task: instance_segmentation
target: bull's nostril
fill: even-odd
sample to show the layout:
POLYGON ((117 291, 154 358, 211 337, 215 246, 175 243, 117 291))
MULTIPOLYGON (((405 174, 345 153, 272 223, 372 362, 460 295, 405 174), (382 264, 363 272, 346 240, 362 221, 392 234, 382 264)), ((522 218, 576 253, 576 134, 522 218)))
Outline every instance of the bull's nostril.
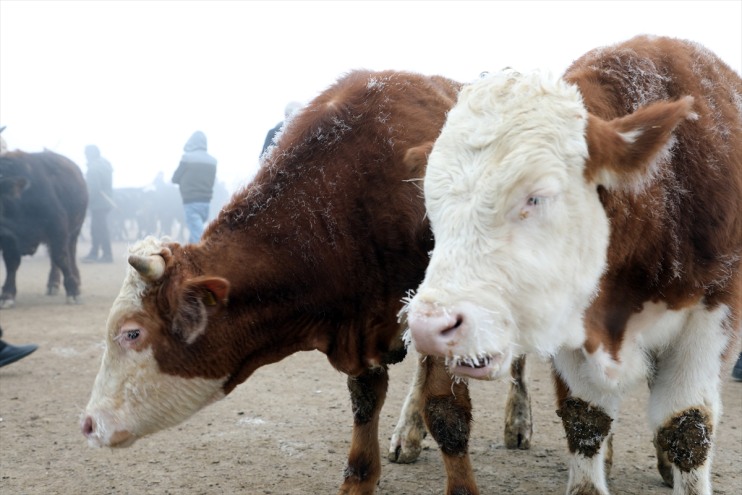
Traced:
POLYGON ((463 323, 463 317, 457 316, 454 324, 448 327, 441 331, 440 335, 446 338, 450 338, 454 336, 463 323))
POLYGON ((88 437, 93 434, 94 430, 93 422, 91 417, 87 416, 82 426, 82 432, 84 436, 88 437))

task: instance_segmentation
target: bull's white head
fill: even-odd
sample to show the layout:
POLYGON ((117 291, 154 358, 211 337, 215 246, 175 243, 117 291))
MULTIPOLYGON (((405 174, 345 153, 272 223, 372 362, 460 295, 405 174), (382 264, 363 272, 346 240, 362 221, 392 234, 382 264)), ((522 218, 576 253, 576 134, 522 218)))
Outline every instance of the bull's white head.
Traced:
POLYGON ((435 247, 423 282, 406 309, 412 342, 420 353, 447 357, 450 371, 459 376, 490 379, 506 374, 513 355, 525 352, 552 354, 562 346, 578 347, 584 342, 583 313, 594 297, 606 265, 610 223, 599 198, 599 185, 609 189, 640 190, 669 148, 673 129, 681 119, 690 116, 691 99, 653 104, 625 117, 606 122, 587 112, 578 87, 539 73, 523 74, 504 72, 478 81, 463 89, 430 155, 424 185, 426 205, 435 239, 435 247))
MULTIPOLYGON (((81 422, 81 428, 90 445, 115 447, 131 445, 138 438, 181 422, 209 403, 223 397, 222 386, 226 379, 211 379, 163 372, 155 356, 155 347, 160 346, 159 352, 167 352, 160 337, 163 332, 163 323, 146 310, 143 304, 143 294, 163 276, 168 249, 152 237, 135 245, 130 251, 128 271, 121 290, 114 303, 107 322, 106 347, 92 393, 81 422)), ((180 336, 186 341, 193 341, 205 329, 204 307, 200 303, 195 305, 188 322, 182 322, 181 326, 188 329, 188 334, 180 336)), ((217 292, 226 291, 226 287, 213 289, 217 292)))

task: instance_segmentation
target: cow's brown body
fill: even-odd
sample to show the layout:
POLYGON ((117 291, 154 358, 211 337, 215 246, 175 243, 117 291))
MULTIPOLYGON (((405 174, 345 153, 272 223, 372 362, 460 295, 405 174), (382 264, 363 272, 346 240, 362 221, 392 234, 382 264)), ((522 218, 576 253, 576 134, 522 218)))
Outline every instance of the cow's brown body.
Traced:
MULTIPOLYGON (((91 443, 99 445, 128 445, 139 437, 179 422, 212 400, 228 393, 257 369, 298 351, 318 350, 326 354, 333 367, 347 374, 354 415, 353 440, 341 493, 373 493, 380 474, 378 422, 387 387, 387 365, 401 360, 405 353, 398 316, 405 295, 421 281, 433 244, 418 182, 424 172, 428 152, 459 90, 459 84, 442 78, 405 73, 360 71, 349 74, 314 100, 288 124, 251 184, 235 195, 206 230, 199 244, 185 246, 148 239, 133 248, 129 273, 109 318, 107 350, 81 427, 91 443)), ((455 389, 457 402, 469 403, 465 383, 453 386, 440 361, 431 358, 428 363, 440 375, 434 386, 447 396, 455 389)), ((469 462, 458 435, 456 450, 443 449, 451 479, 468 478, 468 473, 456 467, 469 462)), ((440 418, 433 413, 426 415, 440 430, 450 423, 445 407, 440 418)))

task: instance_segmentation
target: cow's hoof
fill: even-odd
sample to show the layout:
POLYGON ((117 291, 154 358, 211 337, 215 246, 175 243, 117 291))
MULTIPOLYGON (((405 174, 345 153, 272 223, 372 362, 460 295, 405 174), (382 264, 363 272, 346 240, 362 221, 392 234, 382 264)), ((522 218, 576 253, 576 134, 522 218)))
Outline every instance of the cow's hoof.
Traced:
POLYGON ((0 309, 8 309, 13 308, 15 304, 15 300, 10 298, 3 298, 5 299, 0 299, 0 309))
POLYGON ((407 464, 415 462, 419 457, 422 450, 421 442, 424 437, 426 432, 423 429, 423 435, 409 435, 403 441, 403 438, 397 435, 393 435, 390 445, 388 456, 390 462, 402 464, 407 464))
POLYGON ((71 305, 75 305, 82 304, 82 300, 81 300, 80 296, 67 296, 66 301, 67 304, 71 305))
POLYGON ((527 450, 531 448, 532 424, 528 421, 517 421, 513 423, 506 423, 504 434, 504 442, 507 449, 516 450, 527 450))

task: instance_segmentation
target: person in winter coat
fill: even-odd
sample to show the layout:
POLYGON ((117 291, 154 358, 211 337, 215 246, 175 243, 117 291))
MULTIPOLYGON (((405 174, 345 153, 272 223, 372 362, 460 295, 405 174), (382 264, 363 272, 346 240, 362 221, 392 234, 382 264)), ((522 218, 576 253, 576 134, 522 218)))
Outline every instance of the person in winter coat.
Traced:
POLYGON ((91 239, 92 243, 90 253, 81 260, 85 262, 100 262, 109 263, 113 262, 108 222, 108 215, 115 205, 113 201, 112 184, 113 169, 110 163, 102 157, 98 147, 94 145, 88 145, 85 149, 87 164, 86 180, 89 196, 88 207, 90 211, 91 225, 91 239))
POLYGON ((217 160, 207 152, 207 137, 202 131, 195 131, 185 144, 182 158, 172 178, 172 182, 179 185, 180 192, 184 207, 186 225, 189 231, 189 243, 196 243, 200 240, 206 222, 209 216, 209 204, 212 198, 216 172, 217 160))

